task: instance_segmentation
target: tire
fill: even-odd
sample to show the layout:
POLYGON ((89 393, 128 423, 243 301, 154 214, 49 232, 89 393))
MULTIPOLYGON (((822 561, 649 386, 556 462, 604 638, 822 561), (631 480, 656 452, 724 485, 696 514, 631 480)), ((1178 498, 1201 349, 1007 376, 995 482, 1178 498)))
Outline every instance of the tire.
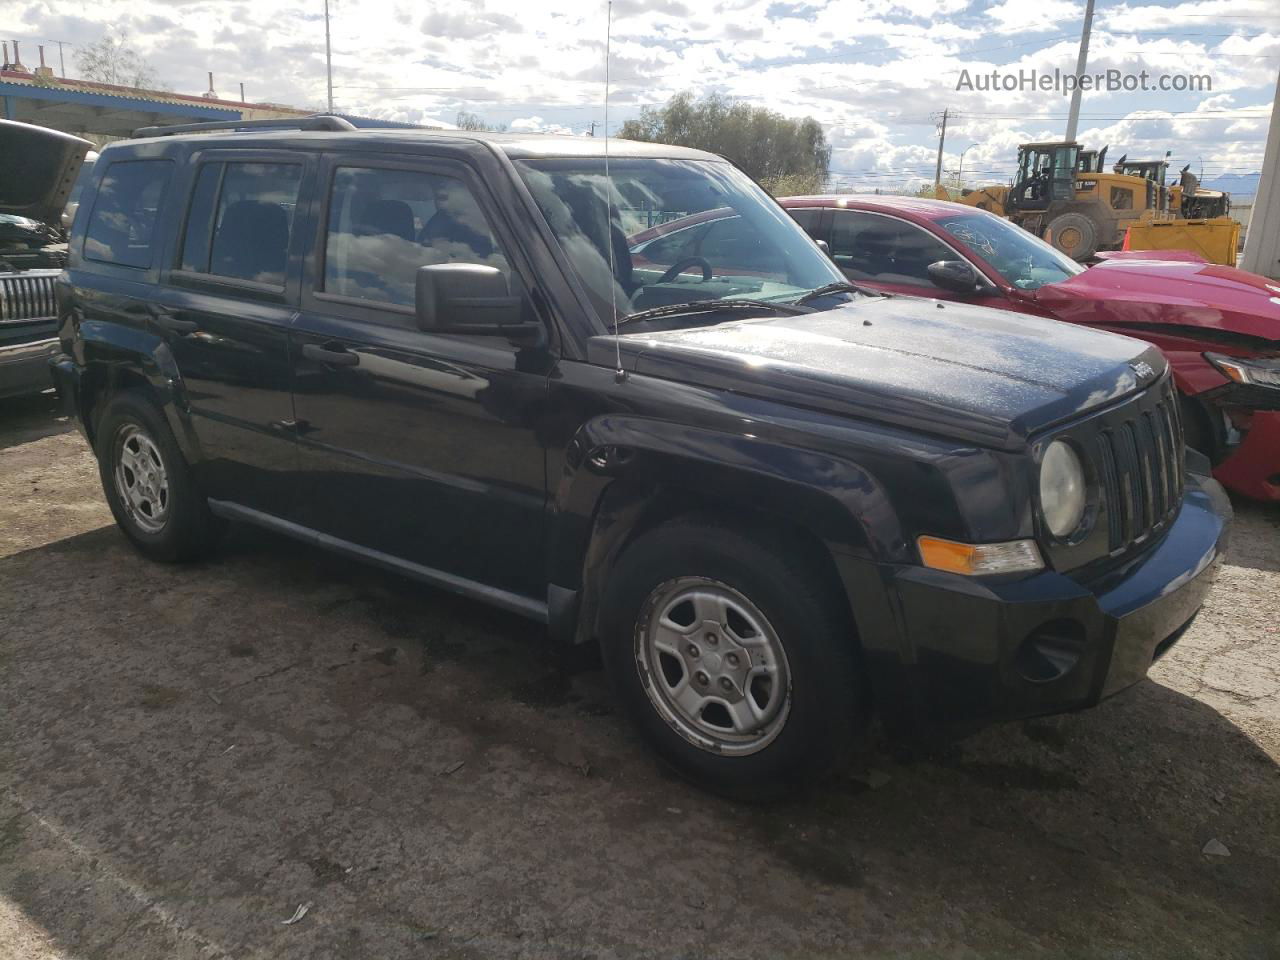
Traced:
POLYGON ((104 494, 118 526, 142 554, 154 560, 173 563, 205 555, 214 544, 221 527, 211 513, 170 430, 156 406, 142 394, 130 391, 112 396, 98 421, 96 451, 104 494))
POLYGON ((1216 466, 1223 460, 1226 450, 1225 432, 1221 426, 1215 426, 1215 418, 1203 402, 1183 394, 1178 394, 1185 444, 1208 457, 1212 465, 1216 466))
POLYGON ((1083 261, 1094 255, 1098 250, 1097 229, 1092 220, 1083 214, 1068 212, 1060 215, 1052 220, 1048 226, 1052 245, 1060 251, 1078 261, 1083 261))
POLYGON ((618 699, 649 744, 677 773, 705 789, 743 799, 763 799, 786 793, 821 779, 845 759, 864 720, 856 643, 842 604, 821 573, 785 542, 766 545, 710 521, 676 521, 647 532, 627 548, 610 574, 601 613, 601 651, 618 699), (697 718, 688 707, 706 695, 697 718), (679 654, 657 651, 658 640, 679 654))

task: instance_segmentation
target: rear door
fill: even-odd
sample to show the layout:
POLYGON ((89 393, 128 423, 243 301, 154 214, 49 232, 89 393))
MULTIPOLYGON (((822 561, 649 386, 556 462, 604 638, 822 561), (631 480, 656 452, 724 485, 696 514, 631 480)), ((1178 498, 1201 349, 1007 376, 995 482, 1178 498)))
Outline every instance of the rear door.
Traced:
POLYGON ((437 334, 418 330, 414 313, 414 276, 421 265, 451 261, 489 264, 503 271, 513 294, 523 295, 527 319, 541 319, 527 294, 530 276, 484 186, 468 166, 453 160, 371 160, 367 154, 327 158, 322 173, 324 205, 302 295, 302 311, 293 331, 294 396, 307 526, 371 553, 371 558, 410 563, 438 581, 450 576, 503 591, 495 600, 517 606, 545 599, 544 520, 546 490, 544 449, 536 426, 545 414, 549 378, 557 358, 548 345, 517 345, 499 337, 437 334))
POLYGON ((165 334, 182 379, 202 457, 199 470, 207 495, 278 516, 292 517, 297 504, 292 492, 296 462, 288 330, 295 315, 300 279, 300 221, 317 159, 292 151, 206 150, 189 169, 186 211, 174 258, 150 307, 153 324, 165 334))

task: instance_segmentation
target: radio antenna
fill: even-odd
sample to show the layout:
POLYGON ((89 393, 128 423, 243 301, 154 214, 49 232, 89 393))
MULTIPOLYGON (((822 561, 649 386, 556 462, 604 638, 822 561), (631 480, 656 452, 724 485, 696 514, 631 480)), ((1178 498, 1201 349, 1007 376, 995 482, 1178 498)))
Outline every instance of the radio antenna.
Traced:
POLYGON ((606 224, 605 241, 608 249, 610 273, 609 280, 616 363, 615 381, 621 383, 627 378, 622 364, 620 347, 617 296, 618 286, 612 218, 614 191, 610 173, 609 154, 609 104, 612 4, 613 0, 608 0, 606 16, 606 38, 603 135, 604 174, 606 181, 606 224))

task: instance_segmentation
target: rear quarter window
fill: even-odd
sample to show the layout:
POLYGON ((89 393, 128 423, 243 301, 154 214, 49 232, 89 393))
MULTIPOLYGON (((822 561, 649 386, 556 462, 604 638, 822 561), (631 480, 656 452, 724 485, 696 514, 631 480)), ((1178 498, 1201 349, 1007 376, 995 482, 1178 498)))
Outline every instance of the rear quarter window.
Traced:
POLYGON ((84 256, 90 260, 142 269, 150 268, 153 261, 153 241, 158 215, 172 175, 173 163, 167 160, 116 161, 108 166, 101 180, 87 226, 84 244, 84 256))

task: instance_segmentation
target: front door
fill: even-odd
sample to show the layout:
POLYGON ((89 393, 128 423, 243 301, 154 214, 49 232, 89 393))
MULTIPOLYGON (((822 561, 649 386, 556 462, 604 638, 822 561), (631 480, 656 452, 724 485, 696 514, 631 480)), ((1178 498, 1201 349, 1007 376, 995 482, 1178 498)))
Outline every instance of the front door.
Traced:
POLYGON ((829 242, 831 257, 850 281, 879 291, 972 303, 986 303, 994 300, 996 305, 1005 306, 1003 295, 989 296, 956 293, 934 285, 927 268, 934 262, 965 260, 963 256, 924 228, 891 215, 864 211, 835 209, 831 211, 829 242))
POLYGON ((452 261, 490 264, 506 273, 512 293, 525 291, 521 268, 482 186, 466 166, 453 162, 399 162, 339 157, 328 158, 322 176, 326 201, 303 289, 301 313, 293 328, 294 402, 307 526, 379 557, 413 564, 439 580, 454 577, 517 597, 545 599, 544 563, 545 455, 536 427, 544 413, 554 353, 547 345, 519 346, 499 337, 436 334, 418 330, 414 312, 414 277, 420 265, 452 261))

